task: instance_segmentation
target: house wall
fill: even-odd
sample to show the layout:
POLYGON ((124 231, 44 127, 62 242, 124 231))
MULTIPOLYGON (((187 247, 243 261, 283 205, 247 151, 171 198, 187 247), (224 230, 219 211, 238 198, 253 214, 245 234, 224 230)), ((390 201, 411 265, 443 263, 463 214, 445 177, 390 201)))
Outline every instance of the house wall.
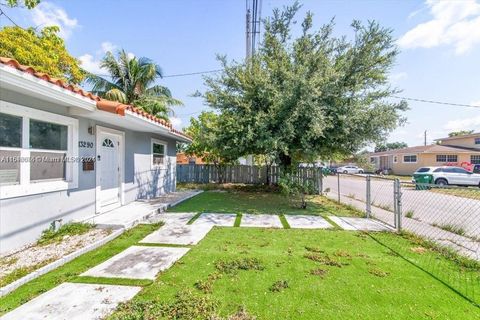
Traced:
MULTIPOLYGON (((442 166, 447 164, 443 163, 436 162, 436 154, 417 154, 417 163, 403 163, 403 155, 398 155, 398 162, 392 164, 392 170, 394 174, 401 175, 410 175, 414 173, 418 168, 425 166, 442 166)), ((465 153, 461 154, 457 154, 458 158, 458 163, 466 162, 470 162, 470 156, 473 154, 480 154, 480 153, 465 153)))
POLYGON ((480 144, 475 144, 475 138, 480 138, 480 133, 479 135, 471 137, 459 137, 455 139, 451 139, 443 141, 441 145, 447 145, 464 147, 475 148, 480 148, 480 144))
MULTIPOLYGON (((99 125, 125 132, 124 198, 126 204, 137 199, 151 198, 166 192, 171 192, 175 190, 176 182, 176 143, 173 139, 141 132, 136 132, 112 126, 106 123, 69 115, 68 108, 56 105, 27 96, 0 89, 0 96, 2 100, 79 119, 79 141, 93 142, 93 148, 79 148, 79 157, 96 157, 96 142, 95 135, 88 134, 88 127, 99 125), (151 169, 151 137, 167 142, 167 165, 161 169, 151 169)), ((0 254, 35 241, 40 236, 42 231, 48 228, 54 219, 62 219, 63 223, 73 220, 82 220, 95 214, 96 210, 96 176, 95 171, 83 171, 80 163, 79 172, 78 188, 68 190, 11 198, 0 200, 0 254)))

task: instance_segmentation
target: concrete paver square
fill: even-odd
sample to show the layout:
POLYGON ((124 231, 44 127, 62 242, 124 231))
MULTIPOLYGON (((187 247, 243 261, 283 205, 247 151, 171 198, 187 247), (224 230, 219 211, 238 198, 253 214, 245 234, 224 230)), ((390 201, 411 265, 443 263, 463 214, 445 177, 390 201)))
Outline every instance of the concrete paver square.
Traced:
POLYGON ((102 319, 114 311, 118 304, 132 299, 141 289, 141 287, 92 284, 70 283, 64 283, 44 293, 1 317, 2 320, 36 320, 40 319, 59 320, 71 320, 102 319))
POLYGON ((236 214, 211 213, 203 213, 202 215, 195 220, 194 224, 209 224, 217 226, 223 226, 230 227, 234 226, 235 221, 236 217, 236 214))
POLYGON ((329 216, 329 218, 343 229, 346 230, 350 230, 373 231, 392 231, 392 228, 378 221, 372 219, 353 217, 345 217, 329 216))
POLYGON ((241 221, 241 227, 253 227, 276 228, 284 228, 280 220, 278 215, 258 214, 243 214, 241 221))
POLYGON ((166 226, 167 225, 185 225, 197 214, 194 212, 187 212, 183 213, 162 213, 154 217, 155 221, 164 221, 166 226))
POLYGON ((320 216, 306 215, 284 215, 287 221, 291 228, 315 229, 324 229, 333 227, 327 220, 320 216))
POLYGON ((116 278, 147 279, 154 280, 158 272, 168 269, 174 263, 190 250, 185 248, 154 247, 132 246, 97 266, 90 269, 81 275, 86 276, 116 278))
POLYGON ((208 232, 214 227, 210 224, 186 225, 171 224, 167 224, 158 230, 146 236, 140 243, 174 244, 185 245, 191 245, 196 244, 205 237, 208 232))

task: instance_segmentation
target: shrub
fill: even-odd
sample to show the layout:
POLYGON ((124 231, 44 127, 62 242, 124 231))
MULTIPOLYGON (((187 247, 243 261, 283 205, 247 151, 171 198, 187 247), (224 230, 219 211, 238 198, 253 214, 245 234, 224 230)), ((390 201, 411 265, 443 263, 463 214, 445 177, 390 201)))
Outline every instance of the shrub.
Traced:
POLYGON ((306 209, 307 205, 306 199, 306 195, 315 193, 314 181, 311 179, 304 179, 300 177, 297 173, 293 172, 291 173, 286 173, 282 175, 279 180, 279 185, 281 193, 287 196, 290 201, 295 205, 299 205, 301 209, 306 209))

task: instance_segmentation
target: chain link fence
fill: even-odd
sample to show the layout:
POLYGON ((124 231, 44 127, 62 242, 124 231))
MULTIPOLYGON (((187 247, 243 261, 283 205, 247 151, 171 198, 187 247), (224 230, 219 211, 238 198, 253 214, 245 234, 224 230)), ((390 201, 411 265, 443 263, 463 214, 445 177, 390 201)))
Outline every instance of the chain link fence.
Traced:
POLYGON ((400 237, 384 237, 380 234, 371 233, 372 237, 388 246, 395 252, 428 272, 474 302, 480 305, 480 188, 474 187, 439 186, 434 184, 417 184, 407 181, 382 176, 338 174, 323 177, 323 188, 325 195, 341 203, 353 206, 363 212, 366 218, 371 218, 381 221, 399 232, 400 237), (438 259, 438 252, 442 258, 438 259))

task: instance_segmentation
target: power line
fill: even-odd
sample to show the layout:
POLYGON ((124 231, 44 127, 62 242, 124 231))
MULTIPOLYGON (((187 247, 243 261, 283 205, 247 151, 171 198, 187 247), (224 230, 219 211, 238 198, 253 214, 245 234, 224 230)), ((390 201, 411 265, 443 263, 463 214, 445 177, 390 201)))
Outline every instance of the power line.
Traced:
POLYGON ((11 23, 17 27, 21 28, 18 24, 13 21, 0 7, 0 16, 4 15, 11 23))
POLYGON ((187 76, 198 75, 203 74, 220 72, 224 70, 225 69, 216 69, 215 70, 201 71, 199 72, 185 73, 178 74, 166 75, 162 77, 164 78, 178 77, 187 76))
POLYGON ((393 96, 393 95, 389 97, 406 100, 420 102, 426 103, 437 104, 452 106, 468 107, 473 108, 480 108, 480 106, 474 105, 470 105, 458 103, 446 102, 432 100, 416 98, 405 97, 397 96, 393 96))

